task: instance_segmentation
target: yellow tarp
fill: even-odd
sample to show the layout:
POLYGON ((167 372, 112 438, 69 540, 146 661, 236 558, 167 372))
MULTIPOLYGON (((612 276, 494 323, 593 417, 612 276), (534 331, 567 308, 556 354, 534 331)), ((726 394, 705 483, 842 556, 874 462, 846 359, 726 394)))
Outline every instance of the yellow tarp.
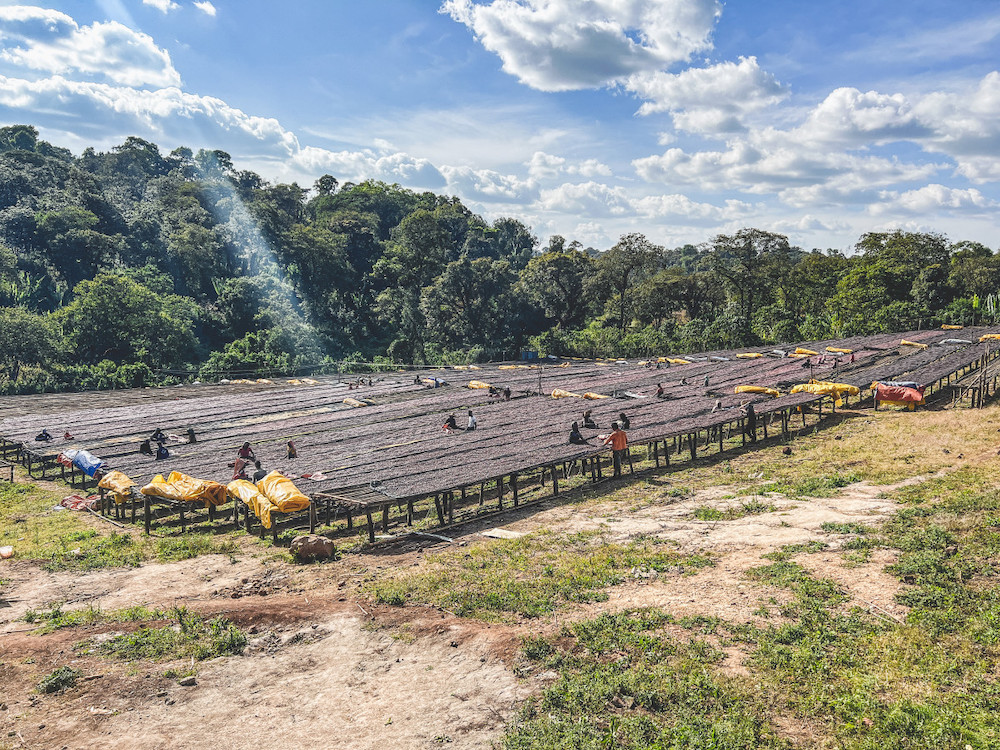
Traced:
POLYGON ((987 340, 996 340, 1000 339, 1000 334, 983 334, 979 339, 980 343, 987 340))
POLYGON ((962 325, 958 325, 944 324, 940 327, 944 330, 960 330, 965 327, 962 325))
POLYGON ((141 492, 146 495, 166 498, 171 500, 187 502, 203 502, 206 506, 211 505, 219 506, 227 502, 226 487, 212 480, 200 480, 175 471, 170 473, 166 480, 160 475, 156 475, 150 483, 142 488, 141 492))
POLYGON ((913 346, 919 348, 924 349, 928 348, 928 345, 923 343, 915 342, 904 339, 900 341, 900 346, 913 346))
POLYGON ((745 385, 735 387, 734 392, 738 394, 741 393, 761 393, 772 396, 777 397, 781 395, 780 391, 775 389, 761 386, 745 385))
POLYGON ((826 346, 826 351, 834 353, 849 354, 853 353, 853 349, 843 348, 839 348, 830 346, 826 346))
POLYGON ((790 393, 793 394, 803 392, 829 396, 833 399, 836 406, 842 406, 843 402, 842 395, 857 395, 861 392, 858 387, 848 384, 811 380, 808 383, 796 385, 791 388, 790 393))
POLYGON ((110 490, 116 503, 119 504, 126 502, 130 496, 130 488, 135 486, 135 482, 122 472, 114 470, 102 477, 97 485, 101 488, 110 490))
POLYGON ((272 471, 256 484, 257 488, 275 507, 278 512, 287 513, 310 507, 310 499, 300 491, 293 482, 278 471, 272 471))
POLYGON ((679 358, 671 358, 667 357, 666 361, 671 364, 681 365, 688 364, 692 363, 688 360, 679 358))
POLYGON ((526 369, 535 369, 538 367, 534 365, 522 365, 501 365, 497 368, 500 370, 526 369))
POLYGON ((270 529, 272 524, 270 513, 277 508, 260 492, 255 484, 247 480, 238 479, 231 482, 227 485, 227 492, 230 497, 237 498, 246 503, 265 528, 270 529))
POLYGON ((761 358, 763 355, 759 353, 739 353, 735 355, 736 358, 745 359, 752 359, 761 358))
POLYGON ((557 367, 562 368, 566 368, 570 367, 570 363, 568 362, 564 362, 558 365, 557 366, 557 367))
POLYGON ((606 395, 590 392, 585 392, 582 397, 585 399, 596 400, 609 398, 611 397, 606 395))
POLYGON ((566 398, 570 397, 575 398, 582 398, 581 394, 576 393, 557 388, 552 391, 551 396, 556 399, 561 398, 566 398))
POLYGON ((476 380, 472 380, 466 385, 470 389, 488 389, 492 387, 489 383, 484 382, 476 380))
POLYGON ((794 352, 794 354, 799 355, 811 356, 818 355, 818 352, 808 349, 800 347, 797 347, 794 352))
POLYGON ((347 397, 343 399, 343 403, 352 407, 364 407, 369 405, 362 401, 355 399, 351 397, 347 397))

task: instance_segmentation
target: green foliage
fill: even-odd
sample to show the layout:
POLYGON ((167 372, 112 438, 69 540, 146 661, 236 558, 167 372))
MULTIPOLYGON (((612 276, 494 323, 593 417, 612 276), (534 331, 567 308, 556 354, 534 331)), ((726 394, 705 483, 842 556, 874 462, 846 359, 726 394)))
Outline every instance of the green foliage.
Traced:
POLYGON ((77 670, 67 666, 61 666, 41 679, 37 688, 38 692, 46 694, 60 693, 75 686, 78 679, 82 674, 82 670, 77 670))
POLYGON ((100 654, 128 661, 150 660, 155 661, 190 658, 198 661, 223 656, 241 654, 247 643, 246 634, 227 619, 220 617, 206 619, 181 607, 176 607, 168 613, 174 623, 168 626, 156 627, 143 626, 132 632, 101 641, 92 647, 100 654))

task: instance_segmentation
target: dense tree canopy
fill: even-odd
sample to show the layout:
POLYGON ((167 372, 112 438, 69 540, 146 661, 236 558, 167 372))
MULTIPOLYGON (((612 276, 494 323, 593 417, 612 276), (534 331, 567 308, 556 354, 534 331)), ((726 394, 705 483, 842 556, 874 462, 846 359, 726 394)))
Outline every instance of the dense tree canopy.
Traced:
POLYGON ((179 147, 166 155, 153 143, 132 136, 106 153, 87 148, 79 157, 43 141, 31 125, 0 127, 0 392, 120 386, 232 374, 316 372, 349 361, 455 362, 515 356, 525 346, 549 355, 626 356, 868 333, 937 322, 970 322, 973 316, 997 316, 1000 258, 983 244, 900 230, 865 233, 850 252, 795 248, 784 235, 749 227, 694 245, 663 249, 636 230, 597 250, 556 234, 543 243, 516 217, 485 220, 458 199, 371 180, 355 184, 322 174, 311 187, 270 183, 252 171, 241 170, 226 151, 179 147))

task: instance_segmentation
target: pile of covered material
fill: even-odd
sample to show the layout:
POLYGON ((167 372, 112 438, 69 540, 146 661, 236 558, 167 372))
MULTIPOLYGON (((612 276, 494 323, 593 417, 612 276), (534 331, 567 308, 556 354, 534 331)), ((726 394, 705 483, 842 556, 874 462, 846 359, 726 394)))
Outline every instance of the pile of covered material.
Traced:
POLYGON ((734 392, 738 394, 745 393, 760 393, 776 397, 781 395, 780 391, 775 389, 761 386, 746 385, 735 386, 734 392))
POLYGON ((111 491, 112 496, 117 504, 121 504, 127 501, 131 494, 131 488, 135 486, 135 482, 122 472, 115 470, 110 472, 101 478, 98 484, 99 487, 111 491))
POLYGON ((882 382, 873 382, 871 388, 874 392, 874 398, 877 403, 885 403, 905 406, 912 410, 917 406, 925 404, 924 395, 925 386, 909 381, 886 381, 882 382))
POLYGON ((791 388, 790 393, 793 394, 805 392, 820 395, 829 396, 833 399, 836 406, 843 406, 843 395, 859 395, 860 391, 858 387, 848 384, 825 381, 818 381, 814 379, 807 383, 796 385, 791 388))
POLYGON ((556 399, 563 398, 579 398, 591 400, 596 400, 610 398, 609 396, 592 392, 587 392, 580 394, 557 388, 552 391, 551 396, 556 399))
POLYGON ((467 388, 472 389, 489 389, 493 387, 491 384, 481 381, 476 380, 472 380, 467 384, 467 388))
POLYGON ((293 482, 278 471, 272 471, 255 484, 247 480, 235 480, 227 485, 226 489, 229 495, 244 502, 267 529, 272 527, 271 514, 275 512, 288 513, 308 508, 310 504, 309 498, 296 488, 293 482))
POLYGON ((797 347, 794 352, 787 355, 790 357, 799 358, 815 356, 819 354, 819 353, 813 350, 808 349, 801 347, 797 347))
POLYGON ((210 480, 202 480, 194 478, 180 472, 174 471, 165 479, 160 475, 156 475, 150 483, 140 489, 142 494, 153 497, 158 497, 170 500, 190 503, 201 502, 206 506, 220 506, 227 502, 226 487, 220 483, 210 480))
POLYGON ((80 470, 88 477, 94 477, 97 472, 101 469, 105 462, 95 456, 86 450, 67 449, 59 454, 57 458, 57 462, 68 467, 74 466, 80 470))

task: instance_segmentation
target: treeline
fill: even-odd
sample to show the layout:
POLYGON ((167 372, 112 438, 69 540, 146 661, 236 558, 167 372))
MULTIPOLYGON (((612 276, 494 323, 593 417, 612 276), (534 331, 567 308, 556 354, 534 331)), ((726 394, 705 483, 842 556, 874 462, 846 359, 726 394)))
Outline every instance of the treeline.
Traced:
POLYGON ((364 362, 432 364, 510 358, 526 347, 544 353, 587 356, 638 356, 897 330, 930 320, 960 322, 994 315, 1000 276, 1000 257, 978 242, 949 242, 939 234, 897 232, 864 234, 851 255, 792 247, 784 236, 749 228, 696 245, 665 249, 634 232, 602 252, 554 235, 545 246, 515 217, 487 222, 456 199, 379 182, 343 183, 325 174, 311 188, 269 183, 252 171, 239 170, 226 152, 177 148, 165 156, 154 143, 132 137, 104 154, 88 148, 79 157, 45 142, 31 126, 0 127, 0 392, 12 393, 138 386, 184 380, 320 372, 364 362))

